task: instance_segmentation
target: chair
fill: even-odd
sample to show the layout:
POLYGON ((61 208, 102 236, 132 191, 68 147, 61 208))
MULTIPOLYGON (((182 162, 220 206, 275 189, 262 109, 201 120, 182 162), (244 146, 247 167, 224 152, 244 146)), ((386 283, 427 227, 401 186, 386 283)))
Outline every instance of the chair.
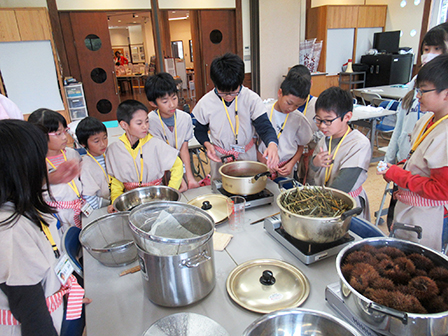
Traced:
POLYGON ((349 229, 354 233, 361 237, 362 238, 385 237, 386 236, 381 230, 374 226, 369 222, 363 219, 356 217, 352 217, 349 229))
MULTIPOLYGON (((379 119, 376 128, 375 140, 377 148, 379 148, 378 135, 380 135, 384 141, 385 139, 383 135, 386 133, 392 133, 394 130, 397 118, 396 114, 380 117, 379 119)), ((383 100, 379 105, 379 107, 382 107, 387 110, 397 111, 398 105, 399 107, 399 102, 394 100, 383 100)))
POLYGON ((382 97, 378 94, 369 92, 361 91, 361 99, 363 104, 367 106, 368 105, 367 102, 369 102, 371 106, 376 106, 378 105, 373 105, 373 100, 376 99, 382 99, 382 97))
POLYGON ((79 276, 83 277, 83 269, 81 264, 79 261, 78 257, 81 250, 81 244, 79 240, 79 236, 81 229, 77 227, 72 226, 65 232, 62 238, 62 248, 67 254, 71 261, 75 271, 79 276))
POLYGON ((375 225, 376 226, 377 226, 383 222, 383 219, 381 217, 387 214, 389 209, 387 208, 383 209, 386 199, 387 195, 392 195, 393 188, 393 184, 394 183, 390 182, 386 184, 382 199, 380 205, 379 209, 374 214, 376 218, 375 225), (392 183, 392 187, 391 184, 391 183, 392 183))

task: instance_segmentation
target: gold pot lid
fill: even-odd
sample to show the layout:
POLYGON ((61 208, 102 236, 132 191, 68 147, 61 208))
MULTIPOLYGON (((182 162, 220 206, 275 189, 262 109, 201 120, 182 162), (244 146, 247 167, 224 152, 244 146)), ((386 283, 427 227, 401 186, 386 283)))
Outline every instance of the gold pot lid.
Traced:
POLYGON ((269 259, 258 259, 243 263, 235 268, 229 275, 226 282, 227 291, 230 297, 239 305, 251 311, 264 314, 281 309, 298 307, 309 297, 310 287, 309 282, 305 275, 296 267, 288 263, 279 260, 269 259))
POLYGON ((205 195, 199 196, 189 201, 188 204, 198 207, 207 212, 213 219, 216 225, 228 218, 227 205, 227 201, 228 197, 220 194, 207 194, 205 195))

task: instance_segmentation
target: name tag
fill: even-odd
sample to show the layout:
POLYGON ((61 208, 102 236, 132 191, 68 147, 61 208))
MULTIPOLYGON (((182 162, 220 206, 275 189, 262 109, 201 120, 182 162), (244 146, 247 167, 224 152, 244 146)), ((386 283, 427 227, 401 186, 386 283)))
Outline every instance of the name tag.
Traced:
POLYGON ((242 146, 234 144, 232 146, 231 144, 231 149, 235 151, 236 152, 241 153, 245 153, 245 146, 242 146))
POLYGON ((54 270, 56 274, 62 285, 65 285, 69 277, 73 272, 74 268, 71 263, 70 259, 66 253, 64 253, 58 260, 54 268, 54 270))
POLYGON ((92 206, 86 201, 85 201, 81 209, 82 213, 87 217, 89 217, 93 211, 94 210, 92 206))

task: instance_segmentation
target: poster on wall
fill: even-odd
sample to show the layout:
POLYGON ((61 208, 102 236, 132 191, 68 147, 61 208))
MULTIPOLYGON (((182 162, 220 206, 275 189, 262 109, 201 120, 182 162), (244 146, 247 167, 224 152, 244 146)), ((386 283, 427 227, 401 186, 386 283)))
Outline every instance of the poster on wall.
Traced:
POLYGON ((0 42, 0 69, 8 98, 12 100, 19 108, 23 114, 28 114, 39 108, 46 108, 58 111, 64 110, 64 106, 61 95, 59 86, 52 48, 50 41, 44 41, 0 42))

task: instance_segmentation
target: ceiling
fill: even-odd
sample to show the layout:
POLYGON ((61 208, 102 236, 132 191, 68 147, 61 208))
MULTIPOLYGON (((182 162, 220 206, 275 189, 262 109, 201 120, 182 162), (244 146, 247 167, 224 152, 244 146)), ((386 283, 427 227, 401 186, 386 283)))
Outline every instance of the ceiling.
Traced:
MULTIPOLYGON (((111 12, 107 13, 108 17, 108 24, 109 28, 113 28, 126 27, 134 25, 140 25, 145 23, 151 20, 151 12, 147 11, 137 11, 133 12, 111 12)), ((181 10, 168 10, 168 16, 169 20, 180 20, 189 17, 189 11, 181 10)))

